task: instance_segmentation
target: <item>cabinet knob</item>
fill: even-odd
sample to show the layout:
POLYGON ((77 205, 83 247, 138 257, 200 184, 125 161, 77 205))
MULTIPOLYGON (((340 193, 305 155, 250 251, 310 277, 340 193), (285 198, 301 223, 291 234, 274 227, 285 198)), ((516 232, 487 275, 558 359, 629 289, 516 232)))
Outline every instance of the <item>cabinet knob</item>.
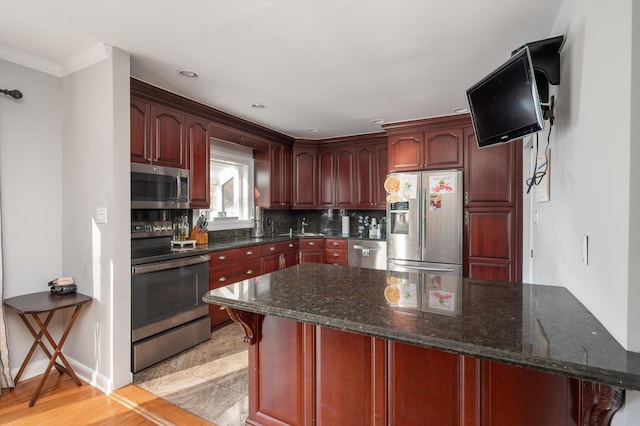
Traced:
POLYGON ((222 255, 220 257, 219 255, 219 260, 225 260, 226 258, 226 256, 222 255))
POLYGON ((333 242, 333 246, 338 246, 339 244, 337 242, 333 242))
POLYGON ((226 281, 226 277, 220 277, 218 281, 221 282, 222 282, 226 281))
POLYGON ((248 255, 252 255, 253 254, 251 250, 250 250, 245 253, 248 255))
POLYGON ((316 244, 313 242, 309 242, 308 244, 309 246, 313 246, 316 244))
POLYGON ((253 273, 254 272, 250 269, 249 269, 245 272, 249 275, 253 273))
POLYGON ((293 242, 292 244, 291 242, 289 245, 290 248, 293 248, 294 246, 293 242))
POLYGON ((275 251, 275 246, 274 248, 273 246, 268 249, 271 251, 275 251))
POLYGON ((333 253, 334 258, 335 257, 339 257, 339 254, 337 253, 333 253))

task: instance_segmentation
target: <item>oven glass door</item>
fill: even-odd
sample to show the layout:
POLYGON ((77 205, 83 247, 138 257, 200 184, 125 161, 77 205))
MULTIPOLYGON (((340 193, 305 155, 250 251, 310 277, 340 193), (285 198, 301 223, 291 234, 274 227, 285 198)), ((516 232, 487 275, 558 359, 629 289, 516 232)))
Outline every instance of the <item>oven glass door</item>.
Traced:
MULTIPOLYGON (((147 329, 144 333, 144 337, 178 325, 182 322, 194 319, 192 312, 200 312, 199 316, 208 314, 208 305, 201 299, 208 289, 208 263, 209 255, 195 257, 135 266, 132 271, 132 331, 147 329), (157 329, 153 326, 165 323, 161 329, 157 329)), ((143 337, 138 333, 138 339, 143 337)))

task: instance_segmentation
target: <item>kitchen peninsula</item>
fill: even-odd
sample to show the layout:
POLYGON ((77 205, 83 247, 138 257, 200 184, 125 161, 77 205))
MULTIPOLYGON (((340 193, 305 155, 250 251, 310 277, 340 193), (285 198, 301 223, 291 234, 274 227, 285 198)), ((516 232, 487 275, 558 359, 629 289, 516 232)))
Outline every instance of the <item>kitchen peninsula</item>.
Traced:
POLYGON ((624 389, 640 390, 640 354, 625 351, 606 330, 565 288, 441 277, 427 273, 406 273, 316 264, 301 264, 213 290, 204 295, 205 302, 226 306, 231 317, 245 328, 249 352, 249 416, 246 424, 265 425, 280 424, 344 424, 579 425, 606 425, 623 402, 624 389))

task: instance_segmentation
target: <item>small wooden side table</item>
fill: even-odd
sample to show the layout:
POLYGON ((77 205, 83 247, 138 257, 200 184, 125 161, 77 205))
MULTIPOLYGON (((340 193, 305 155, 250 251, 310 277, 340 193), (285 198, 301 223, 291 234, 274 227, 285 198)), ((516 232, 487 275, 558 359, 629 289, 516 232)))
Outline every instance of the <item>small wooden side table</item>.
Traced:
POLYGON ((79 387, 81 383, 61 351, 67 337, 83 305, 93 300, 91 297, 78 293, 70 293, 63 295, 59 295, 46 291, 9 298, 3 301, 5 306, 16 311, 35 339, 14 380, 17 384, 36 348, 40 346, 50 361, 38 386, 29 403, 29 408, 34 405, 53 366, 60 374, 67 373, 79 387), (55 311, 70 307, 75 307, 73 314, 57 344, 47 329, 55 311), (27 313, 31 315, 39 329, 38 333, 26 317, 27 313), (53 355, 48 349, 42 339, 43 334, 53 349, 53 355), (39 316, 42 313, 48 313, 43 323, 39 316), (61 360, 64 366, 56 362, 57 357, 61 360))

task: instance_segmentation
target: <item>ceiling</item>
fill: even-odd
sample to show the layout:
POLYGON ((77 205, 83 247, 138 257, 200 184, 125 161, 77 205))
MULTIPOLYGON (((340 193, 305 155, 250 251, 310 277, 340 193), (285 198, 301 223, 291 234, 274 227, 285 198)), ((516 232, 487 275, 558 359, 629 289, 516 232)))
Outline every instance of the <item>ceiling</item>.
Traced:
POLYGON ((455 107, 467 107, 465 90, 509 58, 512 50, 526 43, 559 35, 550 33, 562 0, 387 0, 352 1, 340 0, 203 0, 197 1, 159 0, 62 1, 0 0, 0 58, 56 75, 63 76, 103 57, 110 45, 131 54, 131 76, 293 137, 311 139, 377 132, 382 126, 371 121, 377 119, 392 122, 452 114, 455 107), (178 69, 194 70, 200 76, 192 80, 177 74, 178 69), (263 108, 251 107, 254 103, 264 104, 263 108))

